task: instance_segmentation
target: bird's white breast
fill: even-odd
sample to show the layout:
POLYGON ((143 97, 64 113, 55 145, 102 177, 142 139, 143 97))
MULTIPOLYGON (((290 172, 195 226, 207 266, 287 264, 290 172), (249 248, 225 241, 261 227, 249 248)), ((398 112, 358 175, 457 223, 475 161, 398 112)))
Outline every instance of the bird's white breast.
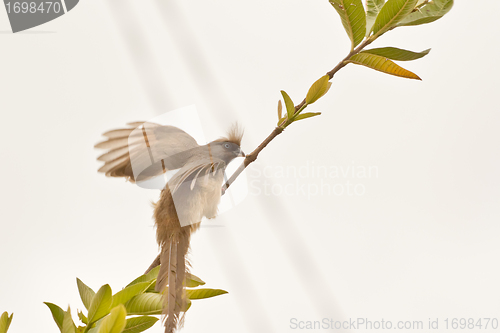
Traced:
POLYGON ((221 197, 221 189, 224 178, 222 169, 215 174, 211 174, 201 177, 197 180, 195 185, 192 189, 187 186, 183 186, 177 190, 174 196, 174 201, 181 226, 189 225, 200 222, 203 217, 212 218, 216 216, 218 207, 221 197))

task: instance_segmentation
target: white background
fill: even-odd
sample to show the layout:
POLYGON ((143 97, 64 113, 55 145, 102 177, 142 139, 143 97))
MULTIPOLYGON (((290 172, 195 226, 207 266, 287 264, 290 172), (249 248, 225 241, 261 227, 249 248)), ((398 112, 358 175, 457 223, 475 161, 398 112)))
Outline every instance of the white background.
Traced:
MULTIPOLYGON (((422 76, 423 82, 390 76, 351 64, 336 75, 330 93, 309 109, 323 112, 322 116, 293 124, 264 150, 247 174, 251 192, 243 202, 197 232, 192 241, 192 271, 207 282, 207 287, 227 289, 229 294, 192 303, 183 332, 290 332, 290 319, 307 320, 362 318, 373 320, 409 321, 439 318, 441 332, 446 318, 499 317, 500 187, 498 85, 500 48, 498 43, 500 2, 496 0, 458 1, 446 18, 429 25, 396 29, 383 36, 373 46, 395 46, 418 51, 433 48, 428 57, 402 65, 422 76), (296 193, 279 194, 279 188, 321 184, 321 179, 308 174, 298 180, 275 173, 281 169, 302 167, 340 168, 377 166, 378 174, 369 178, 343 177, 323 179, 329 184, 363 184, 365 195, 296 193), (264 183, 274 184, 275 193, 264 193, 264 183)), ((350 45, 336 12, 326 0, 186 1, 82 1, 69 14, 25 32, 12 34, 5 11, 0 10, 0 108, 1 112, 0 311, 15 312, 10 332, 57 332, 44 301, 82 309, 75 282, 77 276, 95 290, 108 282, 115 292, 143 272, 157 254, 151 204, 159 194, 98 173, 97 152, 93 147, 104 131, 122 126, 127 122, 149 119, 179 107, 197 104, 207 139, 217 139, 234 120, 245 126, 243 151, 250 152, 274 129, 280 88, 286 90, 297 103, 304 97, 309 86, 347 54, 350 45)), ((163 332, 159 323, 150 332, 163 332)))

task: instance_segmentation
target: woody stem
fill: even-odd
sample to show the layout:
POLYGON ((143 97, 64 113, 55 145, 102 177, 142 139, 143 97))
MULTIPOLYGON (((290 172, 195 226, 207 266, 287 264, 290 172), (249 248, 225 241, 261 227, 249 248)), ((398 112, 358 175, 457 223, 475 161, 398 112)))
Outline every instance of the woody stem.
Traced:
MULTIPOLYGON (((222 194, 225 194, 225 192, 242 172, 243 172, 245 168, 256 160, 260 152, 277 136, 283 132, 284 128, 278 125, 271 133, 252 153, 248 154, 243 162, 222 187, 222 194)), ((360 52, 367 46, 373 42, 377 38, 372 36, 364 40, 357 48, 353 50, 341 61, 330 71, 326 73, 331 80, 335 74, 349 63, 348 60, 354 55, 360 52)), ((302 102, 295 106, 295 114, 307 103, 305 97, 302 102)))

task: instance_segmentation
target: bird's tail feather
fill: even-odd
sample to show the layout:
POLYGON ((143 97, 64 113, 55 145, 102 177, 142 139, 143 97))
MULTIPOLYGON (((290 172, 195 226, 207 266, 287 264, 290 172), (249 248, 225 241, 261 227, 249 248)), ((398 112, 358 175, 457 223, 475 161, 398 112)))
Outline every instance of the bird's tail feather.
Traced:
POLYGON ((155 209, 154 215, 156 224, 157 240, 161 248, 160 257, 160 270, 157 278, 156 289, 158 292, 163 293, 163 310, 165 329, 165 333, 171 333, 175 331, 177 327, 182 325, 183 317, 179 314, 186 311, 188 307, 188 302, 185 289, 185 279, 189 266, 187 259, 191 233, 198 229, 200 223, 197 223, 182 227, 177 216, 176 209, 170 190, 167 187, 162 193, 159 202, 154 205, 155 209))
POLYGON ((155 290, 160 293, 164 291, 168 283, 167 278, 168 280, 168 267, 167 263, 169 262, 170 256, 170 246, 163 246, 160 255, 160 264, 161 264, 156 283, 155 290))
POLYGON ((168 263, 168 296, 164 297, 163 314, 166 315, 165 326, 165 333, 171 333, 175 331, 177 324, 179 314, 176 310, 177 307, 176 304, 178 301, 178 295, 177 291, 178 289, 176 285, 177 276, 180 272, 177 265, 177 249, 178 245, 176 241, 172 240, 170 243, 170 257, 168 263))
POLYGON ((156 289, 164 294, 163 314, 165 319, 165 333, 171 333, 175 332, 176 328, 182 324, 182 318, 179 313, 186 311, 187 300, 185 290, 185 279, 188 266, 186 258, 189 247, 190 232, 188 228, 171 236, 169 244, 163 244, 161 255, 161 259, 162 264, 158 276, 156 289))

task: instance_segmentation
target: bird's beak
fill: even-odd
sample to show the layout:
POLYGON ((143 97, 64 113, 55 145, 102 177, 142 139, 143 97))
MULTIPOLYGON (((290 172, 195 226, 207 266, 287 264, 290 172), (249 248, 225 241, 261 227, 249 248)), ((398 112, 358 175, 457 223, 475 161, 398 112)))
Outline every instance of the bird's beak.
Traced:
POLYGON ((240 149, 239 152, 240 153, 236 156, 239 157, 245 157, 246 156, 244 152, 240 149))

